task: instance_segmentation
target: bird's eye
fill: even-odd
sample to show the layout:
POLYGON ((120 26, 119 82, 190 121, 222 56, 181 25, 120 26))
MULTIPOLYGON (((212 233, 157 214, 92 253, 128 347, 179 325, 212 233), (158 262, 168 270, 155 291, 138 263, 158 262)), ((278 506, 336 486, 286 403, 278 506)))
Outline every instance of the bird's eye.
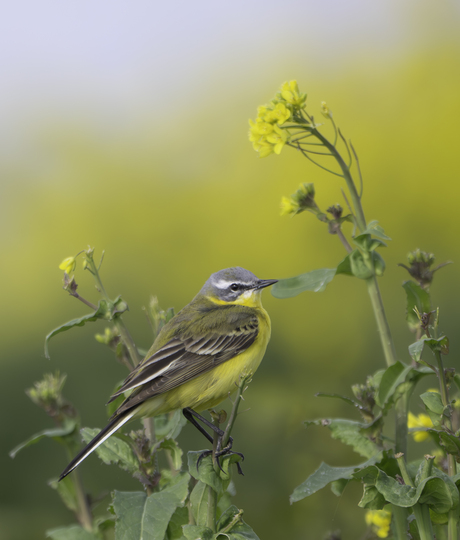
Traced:
POLYGON ((230 286, 230 289, 235 292, 239 290, 239 285, 235 283, 230 286))

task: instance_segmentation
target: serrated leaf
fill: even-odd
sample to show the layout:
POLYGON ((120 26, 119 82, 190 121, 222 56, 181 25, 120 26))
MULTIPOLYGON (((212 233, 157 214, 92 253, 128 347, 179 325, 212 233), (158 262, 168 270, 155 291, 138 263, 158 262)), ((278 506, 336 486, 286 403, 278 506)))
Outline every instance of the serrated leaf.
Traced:
POLYGON ((444 411, 444 406, 440 394, 436 392, 427 392, 420 395, 420 397, 427 408, 434 413, 438 415, 442 415, 444 411))
POLYGON ((205 526, 191 525, 183 525, 183 531, 184 535, 187 540, 213 540, 213 534, 212 530, 205 526))
POLYGON ((296 487, 290 498, 290 504, 301 500, 315 493, 332 482, 343 479, 346 480, 353 480, 353 473, 376 463, 382 458, 382 453, 380 453, 367 461, 361 464, 348 467, 331 467, 323 462, 317 470, 311 475, 300 485, 296 487))
POLYGON ((74 319, 56 328, 47 335, 45 339, 44 351, 46 359, 50 359, 48 347, 49 341, 55 336, 60 333, 71 329, 78 326, 84 326, 88 322, 93 322, 99 319, 106 319, 108 311, 108 303, 104 300, 100 300, 99 303, 98 308, 95 312, 76 319, 74 319))
POLYGON ((55 540, 99 540, 97 536, 87 531, 78 525, 70 525, 72 526, 58 528, 46 531, 46 537, 55 540))
POLYGON ((409 280, 403 283, 403 287, 406 293, 406 319, 408 324, 411 329, 416 329, 420 327, 420 322, 414 308, 415 306, 420 314, 431 312, 431 302, 429 293, 415 282, 409 280))
MULTIPOLYGON (((130 445, 115 434, 114 434, 101 444, 95 451, 100 459, 106 464, 116 464, 131 474, 139 470, 139 463, 130 445)), ((80 432, 85 443, 89 443, 100 431, 98 428, 83 428, 80 432)))
POLYGON ((222 480, 216 473, 214 469, 211 456, 208 456, 201 460, 198 469, 197 466, 197 462, 200 456, 205 450, 193 451, 188 452, 188 469, 191 476, 207 485, 211 486, 217 494, 222 491, 222 480))
POLYGON ((322 420, 318 420, 305 422, 306 426, 314 424, 320 426, 326 425, 331 431, 331 436, 352 447, 357 453, 366 458, 370 458, 379 452, 379 447, 363 434, 363 430, 369 427, 369 425, 362 423, 346 419, 329 419, 326 424, 322 420))
POLYGON ((334 277, 336 273, 336 269, 331 269, 325 268, 323 269, 319 269, 294 277, 280 280, 272 286, 271 291, 273 296, 281 299, 293 297, 305 291, 320 292, 324 291, 327 285, 334 277))
POLYGON ((15 457, 19 451, 38 442, 44 438, 51 438, 59 442, 62 442, 62 438, 69 436, 73 433, 77 425, 77 423, 73 420, 67 419, 63 427, 48 429, 44 430, 33 435, 30 438, 16 446, 9 454, 11 458, 15 457))
POLYGON ((180 470, 182 466, 182 459, 183 451, 179 446, 176 440, 167 438, 160 443, 160 448, 170 452, 173 464, 175 470, 180 470))
POLYGON ((69 476, 67 476, 59 482, 57 479, 53 479, 48 482, 48 484, 51 488, 56 490, 67 508, 72 511, 78 511, 78 502, 76 490, 74 480, 69 476))
POLYGON ((124 492, 114 491, 113 506, 117 518, 115 526, 115 540, 163 540, 170 520, 177 508, 181 503, 175 494, 165 491, 152 493, 149 497, 145 492, 124 492))

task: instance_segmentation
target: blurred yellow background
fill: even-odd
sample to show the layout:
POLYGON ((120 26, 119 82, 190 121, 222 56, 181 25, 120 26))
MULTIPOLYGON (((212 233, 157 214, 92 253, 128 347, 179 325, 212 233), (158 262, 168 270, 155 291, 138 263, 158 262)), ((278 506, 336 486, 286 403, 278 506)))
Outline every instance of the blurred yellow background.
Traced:
MULTIPOLYGON (((315 182, 319 207, 342 202, 341 181, 317 169, 290 149, 260 161, 247 139, 248 117, 255 118, 257 106, 269 101, 283 81, 296 78, 308 97, 308 110, 319 118, 319 103, 325 99, 339 125, 358 151, 365 182, 363 202, 367 220, 377 219, 394 240, 382 254, 388 266, 380 285, 401 361, 408 361, 407 346, 413 338, 406 329, 402 283, 408 277, 398 265, 414 247, 434 252, 438 262, 460 260, 458 129, 460 122, 460 10, 458 2, 422 0, 401 2, 384 0, 252 2, 107 2, 14 2, 4 9, 0 42, 0 66, 3 73, 0 136, 1 207, 2 369, 0 530, 4 540, 43 539, 44 530, 74 522, 46 481, 59 474, 68 461, 62 448, 46 440, 10 459, 7 451, 32 434, 52 424, 23 394, 45 372, 59 370, 69 375, 64 394, 80 409, 83 425, 102 427, 106 418, 104 403, 124 371, 92 336, 105 326, 99 322, 58 335, 50 344, 51 361, 44 359, 43 337, 56 326, 88 311, 63 291, 58 263, 89 245, 106 253, 101 275, 110 295, 121 294, 131 308, 124 318, 140 347, 150 346, 150 330, 141 309, 155 293, 164 308, 187 304, 211 273, 228 266, 241 265, 265 279, 288 277, 317 268, 333 267, 345 256, 341 244, 309 213, 292 219, 279 217, 279 198, 294 192, 300 182, 315 182)), ((236 422, 236 449, 245 453, 245 478, 238 478, 236 502, 260 538, 321 538, 326 531, 341 529, 345 538, 358 538, 365 530, 364 511, 358 508, 360 486, 350 486, 339 500, 327 489, 290 507, 288 494, 324 461, 337 467, 361 461, 321 428, 303 429, 302 420, 326 416, 357 416, 340 403, 313 397, 319 391, 351 395, 350 386, 385 364, 364 283, 340 276, 321 294, 306 293, 291 300, 276 300, 266 291, 263 303, 271 315, 273 332, 268 352, 246 395, 247 412, 236 422)), ((452 339, 448 365, 458 366, 458 264, 442 269, 433 288, 434 302, 441 307, 441 327, 452 339)), ((139 485, 116 467, 106 467, 93 456, 81 468, 84 483, 95 496, 102 490, 139 489, 139 485)), ((91 278, 79 265, 75 273, 81 295, 97 302, 91 278)), ((203 448, 203 440, 187 425, 180 438, 184 450, 203 448)), ((412 410, 419 413, 420 404, 414 396, 412 410)))

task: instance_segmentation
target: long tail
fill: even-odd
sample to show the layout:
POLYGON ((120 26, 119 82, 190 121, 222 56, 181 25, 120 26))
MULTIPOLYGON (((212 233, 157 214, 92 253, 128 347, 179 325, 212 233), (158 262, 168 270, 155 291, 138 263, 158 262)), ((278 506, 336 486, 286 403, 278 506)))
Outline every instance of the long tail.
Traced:
POLYGON ((88 444, 69 464, 59 477, 59 482, 70 473, 99 446, 116 431, 133 417, 135 413, 129 409, 126 413, 116 417, 108 423, 109 424, 98 433, 88 444))

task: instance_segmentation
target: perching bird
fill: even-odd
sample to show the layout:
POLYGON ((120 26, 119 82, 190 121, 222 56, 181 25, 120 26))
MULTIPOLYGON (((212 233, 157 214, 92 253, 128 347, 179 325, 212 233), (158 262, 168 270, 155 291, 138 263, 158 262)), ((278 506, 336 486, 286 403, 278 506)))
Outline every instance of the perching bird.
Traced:
MULTIPOLYGON (((129 392, 128 396, 113 415, 108 424, 71 462, 60 476, 60 481, 71 472, 102 443, 129 420, 150 417, 182 408, 185 417, 210 438, 193 417, 204 420, 197 412, 215 407, 236 389, 236 384, 243 372, 255 372, 263 357, 270 338, 271 328, 269 316, 260 303, 262 289, 277 282, 277 280, 260 280, 252 273, 240 267, 233 267, 212 274, 195 298, 164 326, 141 363, 133 369, 120 389, 112 395, 110 402, 120 395, 129 392)), ((216 430, 213 425, 205 421, 207 425, 216 430)))

